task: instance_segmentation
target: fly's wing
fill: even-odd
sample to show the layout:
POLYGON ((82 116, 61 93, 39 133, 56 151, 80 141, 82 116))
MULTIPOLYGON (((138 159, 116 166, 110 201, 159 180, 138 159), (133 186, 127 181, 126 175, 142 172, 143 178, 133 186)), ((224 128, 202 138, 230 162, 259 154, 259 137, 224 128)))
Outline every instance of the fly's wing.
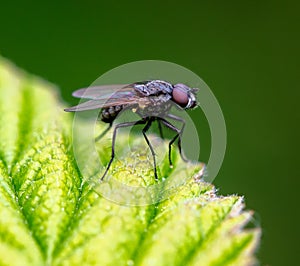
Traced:
POLYGON ((106 108, 112 106, 133 104, 138 100, 137 93, 132 85, 116 84, 118 85, 109 85, 97 86, 76 90, 72 95, 77 98, 90 99, 90 100, 82 103, 76 106, 64 109, 65 111, 70 112, 90 110, 97 109, 106 108))
POLYGON ((109 98, 113 95, 123 91, 123 92, 127 91, 131 92, 133 90, 133 86, 132 85, 120 84, 114 84, 116 85, 111 85, 95 86, 87 88, 80 89, 73 92, 72 95, 73 97, 87 99, 105 99, 109 98))
MULTIPOLYGON (((126 105, 134 105, 138 104, 142 106, 146 106, 152 104, 151 97, 145 97, 140 91, 135 89, 134 84, 125 85, 123 84, 115 85, 111 85, 97 86, 84 89, 80 89, 72 93, 74 97, 86 99, 91 99, 76 106, 64 109, 69 112, 83 111, 97 109, 107 108, 111 106, 126 105)), ((164 101, 170 100, 168 95, 164 95, 164 101)))
POLYGON ((125 88, 127 89, 122 89, 116 92, 109 95, 101 95, 98 97, 91 100, 89 100, 80 104, 79 105, 64 109, 65 111, 70 112, 83 111, 97 109, 107 108, 111 106, 126 105, 131 105, 140 104, 138 103, 148 104, 149 100, 145 97, 141 97, 133 88, 125 88))
POLYGON ((107 108, 111 106, 126 105, 132 105, 136 104, 139 99, 132 98, 130 99, 117 99, 93 100, 89 100, 85 102, 75 106, 68 108, 64 109, 64 111, 69 112, 83 111, 90 110, 98 109, 107 108))

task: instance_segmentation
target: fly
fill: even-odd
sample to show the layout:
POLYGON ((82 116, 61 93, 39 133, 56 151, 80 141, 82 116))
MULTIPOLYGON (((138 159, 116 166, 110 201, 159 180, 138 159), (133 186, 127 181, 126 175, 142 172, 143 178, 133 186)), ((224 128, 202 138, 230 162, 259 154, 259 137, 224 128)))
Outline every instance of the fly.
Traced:
POLYGON ((100 140, 111 128, 115 119, 122 110, 131 110, 136 113, 142 118, 137 121, 120 123, 116 125, 113 132, 111 154, 111 158, 101 179, 102 181, 107 173, 115 157, 115 146, 117 131, 120 128, 128 127, 136 125, 145 125, 142 132, 146 142, 150 149, 153 159, 155 180, 158 180, 155 154, 152 146, 146 134, 154 121, 157 121, 161 138, 162 136, 162 124, 176 133, 169 143, 169 155, 168 153, 170 167, 172 167, 171 150, 172 145, 178 138, 178 146, 180 154, 183 160, 187 161, 183 155, 181 145, 181 138, 185 125, 184 119, 171 114, 169 109, 174 105, 181 109, 192 109, 197 106, 196 95, 198 88, 191 88, 186 85, 181 83, 175 84, 160 80, 151 80, 127 84, 98 86, 77 90, 72 93, 73 97, 87 99, 89 100, 76 106, 64 109, 66 112, 73 112, 100 109, 99 119, 109 125, 102 134, 95 138, 96 141, 100 140), (177 128, 166 119, 177 121, 182 123, 181 129, 177 128))

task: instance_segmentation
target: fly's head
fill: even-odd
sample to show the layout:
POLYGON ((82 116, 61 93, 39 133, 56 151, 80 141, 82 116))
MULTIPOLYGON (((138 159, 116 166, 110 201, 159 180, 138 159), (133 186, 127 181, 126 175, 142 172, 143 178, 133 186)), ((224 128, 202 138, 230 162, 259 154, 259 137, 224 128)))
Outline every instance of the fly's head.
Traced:
POLYGON ((172 93, 172 99, 176 104, 185 109, 191 109, 197 106, 196 94, 198 89, 196 88, 191 88, 184 84, 178 83, 180 84, 175 84, 172 93))

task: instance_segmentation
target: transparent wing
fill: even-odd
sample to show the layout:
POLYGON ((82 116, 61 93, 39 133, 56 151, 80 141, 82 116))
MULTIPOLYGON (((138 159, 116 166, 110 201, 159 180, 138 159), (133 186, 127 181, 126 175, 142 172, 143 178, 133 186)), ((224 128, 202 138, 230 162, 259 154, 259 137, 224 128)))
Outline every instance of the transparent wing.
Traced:
POLYGON ((65 111, 70 112, 83 111, 97 109, 107 108, 111 106, 126 105, 135 105, 139 103, 143 103, 145 105, 150 103, 149 99, 145 98, 142 98, 138 96, 132 96, 134 97, 124 98, 117 98, 111 97, 113 98, 105 99, 89 100, 78 105, 68 108, 64 109, 65 111))
POLYGON ((134 89, 132 85, 120 84, 115 84, 113 85, 93 86, 94 87, 85 88, 77 90, 72 93, 73 97, 79 98, 90 99, 106 99, 111 98, 112 95, 117 94, 123 93, 125 96, 127 91, 129 95, 134 91, 134 89))
MULTIPOLYGON (((107 108, 111 106, 124 105, 133 105, 140 104, 143 106, 151 105, 152 103, 153 97, 146 96, 142 94, 134 88, 134 84, 125 85, 123 84, 118 84, 114 85, 108 85, 91 87, 77 90, 71 94, 75 97, 89 100, 78 105, 65 109, 65 111, 70 112, 83 111, 97 109, 107 108)), ((164 95, 164 101, 170 100, 168 95, 164 95)))

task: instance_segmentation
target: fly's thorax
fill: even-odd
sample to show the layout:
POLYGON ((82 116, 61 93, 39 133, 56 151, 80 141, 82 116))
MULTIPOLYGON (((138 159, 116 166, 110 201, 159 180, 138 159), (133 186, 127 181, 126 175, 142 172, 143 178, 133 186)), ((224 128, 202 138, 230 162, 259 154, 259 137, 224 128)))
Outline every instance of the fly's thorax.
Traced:
POLYGON ((161 116, 165 116, 170 110, 173 104, 170 100, 171 96, 167 95, 164 95, 154 96, 149 99, 151 100, 146 102, 148 103, 139 102, 138 111, 143 117, 147 117, 156 116, 160 117, 161 116))
POLYGON ((153 81, 148 81, 137 83, 134 86, 134 88, 142 94, 146 96, 154 95, 158 95, 162 93, 165 94, 171 94, 173 89, 173 85, 170 83, 165 81, 159 80, 151 80, 153 81))
POLYGON ((115 106, 111 106, 107 108, 102 109, 100 114, 99 115, 99 119, 104 122, 106 123, 110 123, 114 121, 114 120, 117 116, 123 109, 125 107, 122 105, 119 105, 115 106))

